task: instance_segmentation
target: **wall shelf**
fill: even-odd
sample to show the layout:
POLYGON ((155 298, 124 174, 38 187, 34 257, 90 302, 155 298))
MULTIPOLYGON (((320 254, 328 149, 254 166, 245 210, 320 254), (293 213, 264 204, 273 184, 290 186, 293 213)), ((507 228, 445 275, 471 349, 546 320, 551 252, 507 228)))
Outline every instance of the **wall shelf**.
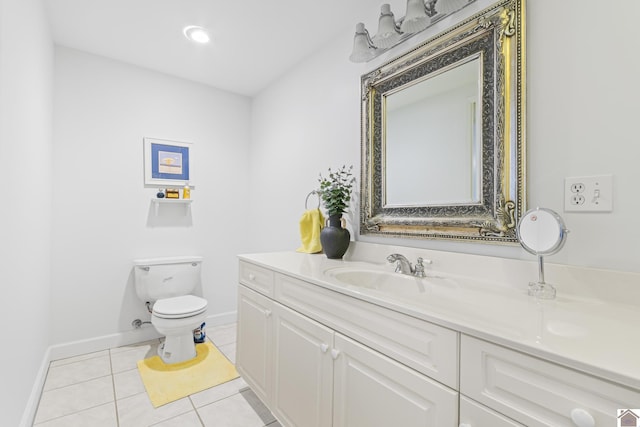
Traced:
POLYGON ((181 199, 159 198, 152 198, 151 201, 155 207, 155 215, 158 215, 159 206, 164 205, 183 205, 185 208, 185 212, 187 212, 191 205, 194 199, 181 199))
POLYGON ((192 203, 194 199, 180 199, 160 198, 152 198, 151 201, 157 204, 183 204, 188 205, 192 203))

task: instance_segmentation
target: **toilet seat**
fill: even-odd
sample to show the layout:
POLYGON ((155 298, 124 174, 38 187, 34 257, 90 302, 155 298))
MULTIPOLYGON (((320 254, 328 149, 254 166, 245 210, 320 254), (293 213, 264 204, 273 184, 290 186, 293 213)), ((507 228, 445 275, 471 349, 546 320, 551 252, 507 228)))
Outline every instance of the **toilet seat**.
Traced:
POLYGON ((153 306, 153 313, 157 318, 174 319, 190 317, 198 315, 206 311, 207 305, 207 300, 193 295, 185 295, 176 297, 161 299, 157 300, 153 306))

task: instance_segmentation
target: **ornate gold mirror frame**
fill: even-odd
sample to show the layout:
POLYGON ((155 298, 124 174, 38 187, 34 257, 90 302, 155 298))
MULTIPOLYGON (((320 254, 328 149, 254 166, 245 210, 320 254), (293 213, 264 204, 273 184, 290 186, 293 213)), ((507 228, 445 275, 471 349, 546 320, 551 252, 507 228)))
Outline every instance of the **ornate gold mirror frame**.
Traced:
MULTIPOLYGON (((408 53, 379 67, 361 78, 362 102, 362 175, 360 233, 387 236, 462 240, 499 243, 517 243, 516 226, 525 209, 525 21, 524 0, 502 0, 427 41, 408 53), (477 195, 466 201, 434 202, 387 203, 386 142, 386 108, 387 96, 446 72, 457 64, 468 62, 470 57, 479 58, 478 102, 480 106, 477 129, 478 151, 477 195)), ((436 177, 428 182, 411 182, 409 186, 439 186, 446 177, 436 177)))

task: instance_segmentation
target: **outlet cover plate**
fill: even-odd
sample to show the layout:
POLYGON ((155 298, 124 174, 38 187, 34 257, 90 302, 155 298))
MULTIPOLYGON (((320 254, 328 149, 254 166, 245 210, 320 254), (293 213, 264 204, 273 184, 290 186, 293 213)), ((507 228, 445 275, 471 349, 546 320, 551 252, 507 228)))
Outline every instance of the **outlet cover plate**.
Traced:
POLYGON ((571 177, 565 178, 564 195, 564 212, 613 212, 613 175, 599 175, 597 176, 571 177))

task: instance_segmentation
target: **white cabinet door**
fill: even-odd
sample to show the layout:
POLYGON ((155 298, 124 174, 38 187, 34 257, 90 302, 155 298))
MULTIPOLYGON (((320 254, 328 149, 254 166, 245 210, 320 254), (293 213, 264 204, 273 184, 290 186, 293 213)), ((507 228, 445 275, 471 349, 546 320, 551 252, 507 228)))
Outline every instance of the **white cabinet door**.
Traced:
POLYGON ((457 427, 458 413, 458 396, 457 392, 418 373, 336 332, 334 339, 334 348, 331 355, 336 359, 334 367, 334 427, 387 427, 391 426, 414 427, 457 427))
POLYGON ((459 427, 524 427, 524 426, 473 401, 461 395, 460 398, 460 422, 459 427))
POLYGON ((332 422, 333 361, 330 350, 333 344, 333 331, 326 327, 277 303, 274 306, 274 378, 272 402, 272 410, 283 426, 290 427, 330 427, 332 422))
POLYGON ((269 299, 245 287, 240 284, 238 298, 238 327, 236 365, 237 369, 247 383, 261 400, 268 405, 270 401, 272 378, 272 347, 273 328, 272 313, 274 303, 269 299))

